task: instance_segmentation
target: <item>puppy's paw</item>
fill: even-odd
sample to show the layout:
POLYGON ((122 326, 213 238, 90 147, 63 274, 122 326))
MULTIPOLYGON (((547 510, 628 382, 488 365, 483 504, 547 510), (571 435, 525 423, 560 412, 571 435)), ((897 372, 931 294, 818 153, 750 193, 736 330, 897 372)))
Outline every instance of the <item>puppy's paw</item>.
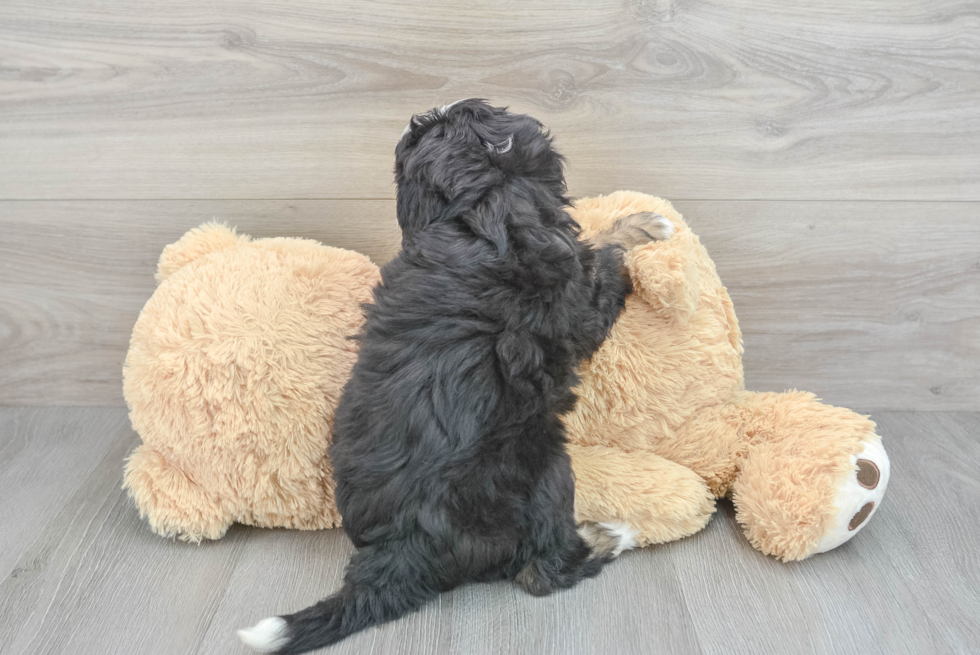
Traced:
POLYGON ((528 593, 535 596, 546 596, 556 591, 557 586, 537 562, 532 562, 525 566, 517 575, 515 581, 521 587, 528 593))
POLYGON ((531 561, 520 570, 515 579, 518 585, 531 594, 537 596, 546 596, 558 590, 572 587, 583 578, 595 577, 612 557, 609 553, 601 554, 583 547, 587 544, 579 543, 572 552, 567 553, 563 556, 559 554, 531 561))
POLYGON ((674 226, 665 216, 650 212, 640 212, 617 219, 610 228, 599 233, 594 240, 595 245, 599 247, 610 244, 617 245, 627 251, 635 247, 654 241, 668 240, 674 231, 674 226))
POLYGON ((627 524, 618 522, 602 522, 586 521, 578 524, 578 533, 588 544, 594 556, 607 556, 614 559, 624 551, 636 547, 636 541, 637 531, 627 524))

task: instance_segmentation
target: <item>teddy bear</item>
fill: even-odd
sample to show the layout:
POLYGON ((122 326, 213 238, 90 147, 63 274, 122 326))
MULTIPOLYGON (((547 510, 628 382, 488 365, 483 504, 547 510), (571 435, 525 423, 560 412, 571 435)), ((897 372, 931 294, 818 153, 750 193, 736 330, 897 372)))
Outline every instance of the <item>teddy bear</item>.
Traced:
MULTIPOLYGON (((889 478, 889 461, 871 421, 849 410, 827 406, 805 392, 755 393, 743 389, 741 336, 731 302, 704 247, 668 201, 631 191, 579 200, 571 210, 587 240, 623 216, 647 211, 668 219, 674 228, 671 238, 637 247, 625 255, 634 290, 604 345, 579 368, 578 404, 564 419, 576 483, 576 519, 600 523, 619 536, 618 551, 681 539, 702 529, 712 517, 716 498, 730 496, 749 542, 761 552, 791 561, 837 547, 863 528, 879 506, 889 478)), ((157 271, 158 287, 136 321, 124 367, 124 392, 133 426, 143 441, 127 461, 123 484, 156 533, 188 540, 217 539, 235 522, 264 527, 318 529, 340 526, 327 450, 333 414, 358 351, 355 336, 364 320, 361 309, 380 277, 378 268, 363 255, 301 239, 251 239, 217 223, 193 229, 162 252, 157 271)))
POLYGON ((371 300, 373 287, 380 279, 379 268, 364 255, 297 238, 252 239, 214 222, 191 230, 162 251, 156 275, 158 286, 136 321, 124 366, 123 388, 131 422, 142 442, 127 460, 123 484, 156 533, 192 541, 220 538, 234 522, 259 526, 317 529, 340 526, 340 516, 334 501, 332 471, 327 453, 333 414, 357 356, 357 343, 351 339, 363 322, 361 304, 371 300))
POLYGON ((620 217, 644 211, 665 216, 675 228, 669 240, 642 245, 626 254, 634 289, 604 345, 580 368, 579 401, 565 420, 577 483, 576 503, 580 516, 616 525, 639 546, 679 539, 700 530, 710 520, 716 498, 730 497, 746 537, 756 549, 785 561, 801 559, 842 545, 864 527, 880 505, 890 474, 889 459, 869 418, 822 403, 806 392, 760 393, 744 389, 741 334, 732 303, 704 246, 668 201, 639 193, 622 191, 576 202, 572 214, 588 239, 620 217))

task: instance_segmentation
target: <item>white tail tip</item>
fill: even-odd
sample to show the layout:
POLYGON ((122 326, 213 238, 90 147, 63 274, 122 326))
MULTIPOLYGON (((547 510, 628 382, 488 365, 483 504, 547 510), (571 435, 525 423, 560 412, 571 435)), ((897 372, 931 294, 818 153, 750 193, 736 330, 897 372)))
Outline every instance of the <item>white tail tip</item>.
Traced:
POLYGON ((277 616, 264 619, 250 628, 238 630, 237 634, 242 642, 248 646, 260 652, 273 652, 285 646, 289 640, 287 632, 287 622, 282 618, 277 616))

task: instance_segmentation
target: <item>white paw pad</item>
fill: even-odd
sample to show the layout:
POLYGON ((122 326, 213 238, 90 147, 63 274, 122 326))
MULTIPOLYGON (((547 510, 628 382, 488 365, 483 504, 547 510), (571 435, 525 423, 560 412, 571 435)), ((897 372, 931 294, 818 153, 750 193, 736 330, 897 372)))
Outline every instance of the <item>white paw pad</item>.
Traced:
POLYGON ((867 442, 862 452, 850 457, 854 472, 846 476, 839 490, 836 505, 838 510, 834 525, 824 537, 814 552, 819 553, 828 551, 841 545, 850 539, 867 524, 880 505, 888 483, 890 472, 889 460, 879 437, 867 442))

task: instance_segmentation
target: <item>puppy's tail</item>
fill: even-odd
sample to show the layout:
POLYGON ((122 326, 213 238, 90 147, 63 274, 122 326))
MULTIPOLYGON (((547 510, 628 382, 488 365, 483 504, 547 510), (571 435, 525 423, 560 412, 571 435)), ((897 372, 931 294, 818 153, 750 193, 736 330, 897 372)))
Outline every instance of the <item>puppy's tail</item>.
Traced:
POLYGON ((266 618, 250 628, 237 631, 239 638, 247 645, 262 653, 295 654, 327 646, 368 627, 395 619, 417 609, 436 595, 436 591, 422 584, 416 576, 398 580, 399 574, 405 574, 394 567, 385 571, 384 559, 362 551, 353 557, 347 571, 344 585, 339 592, 295 614, 266 618))

